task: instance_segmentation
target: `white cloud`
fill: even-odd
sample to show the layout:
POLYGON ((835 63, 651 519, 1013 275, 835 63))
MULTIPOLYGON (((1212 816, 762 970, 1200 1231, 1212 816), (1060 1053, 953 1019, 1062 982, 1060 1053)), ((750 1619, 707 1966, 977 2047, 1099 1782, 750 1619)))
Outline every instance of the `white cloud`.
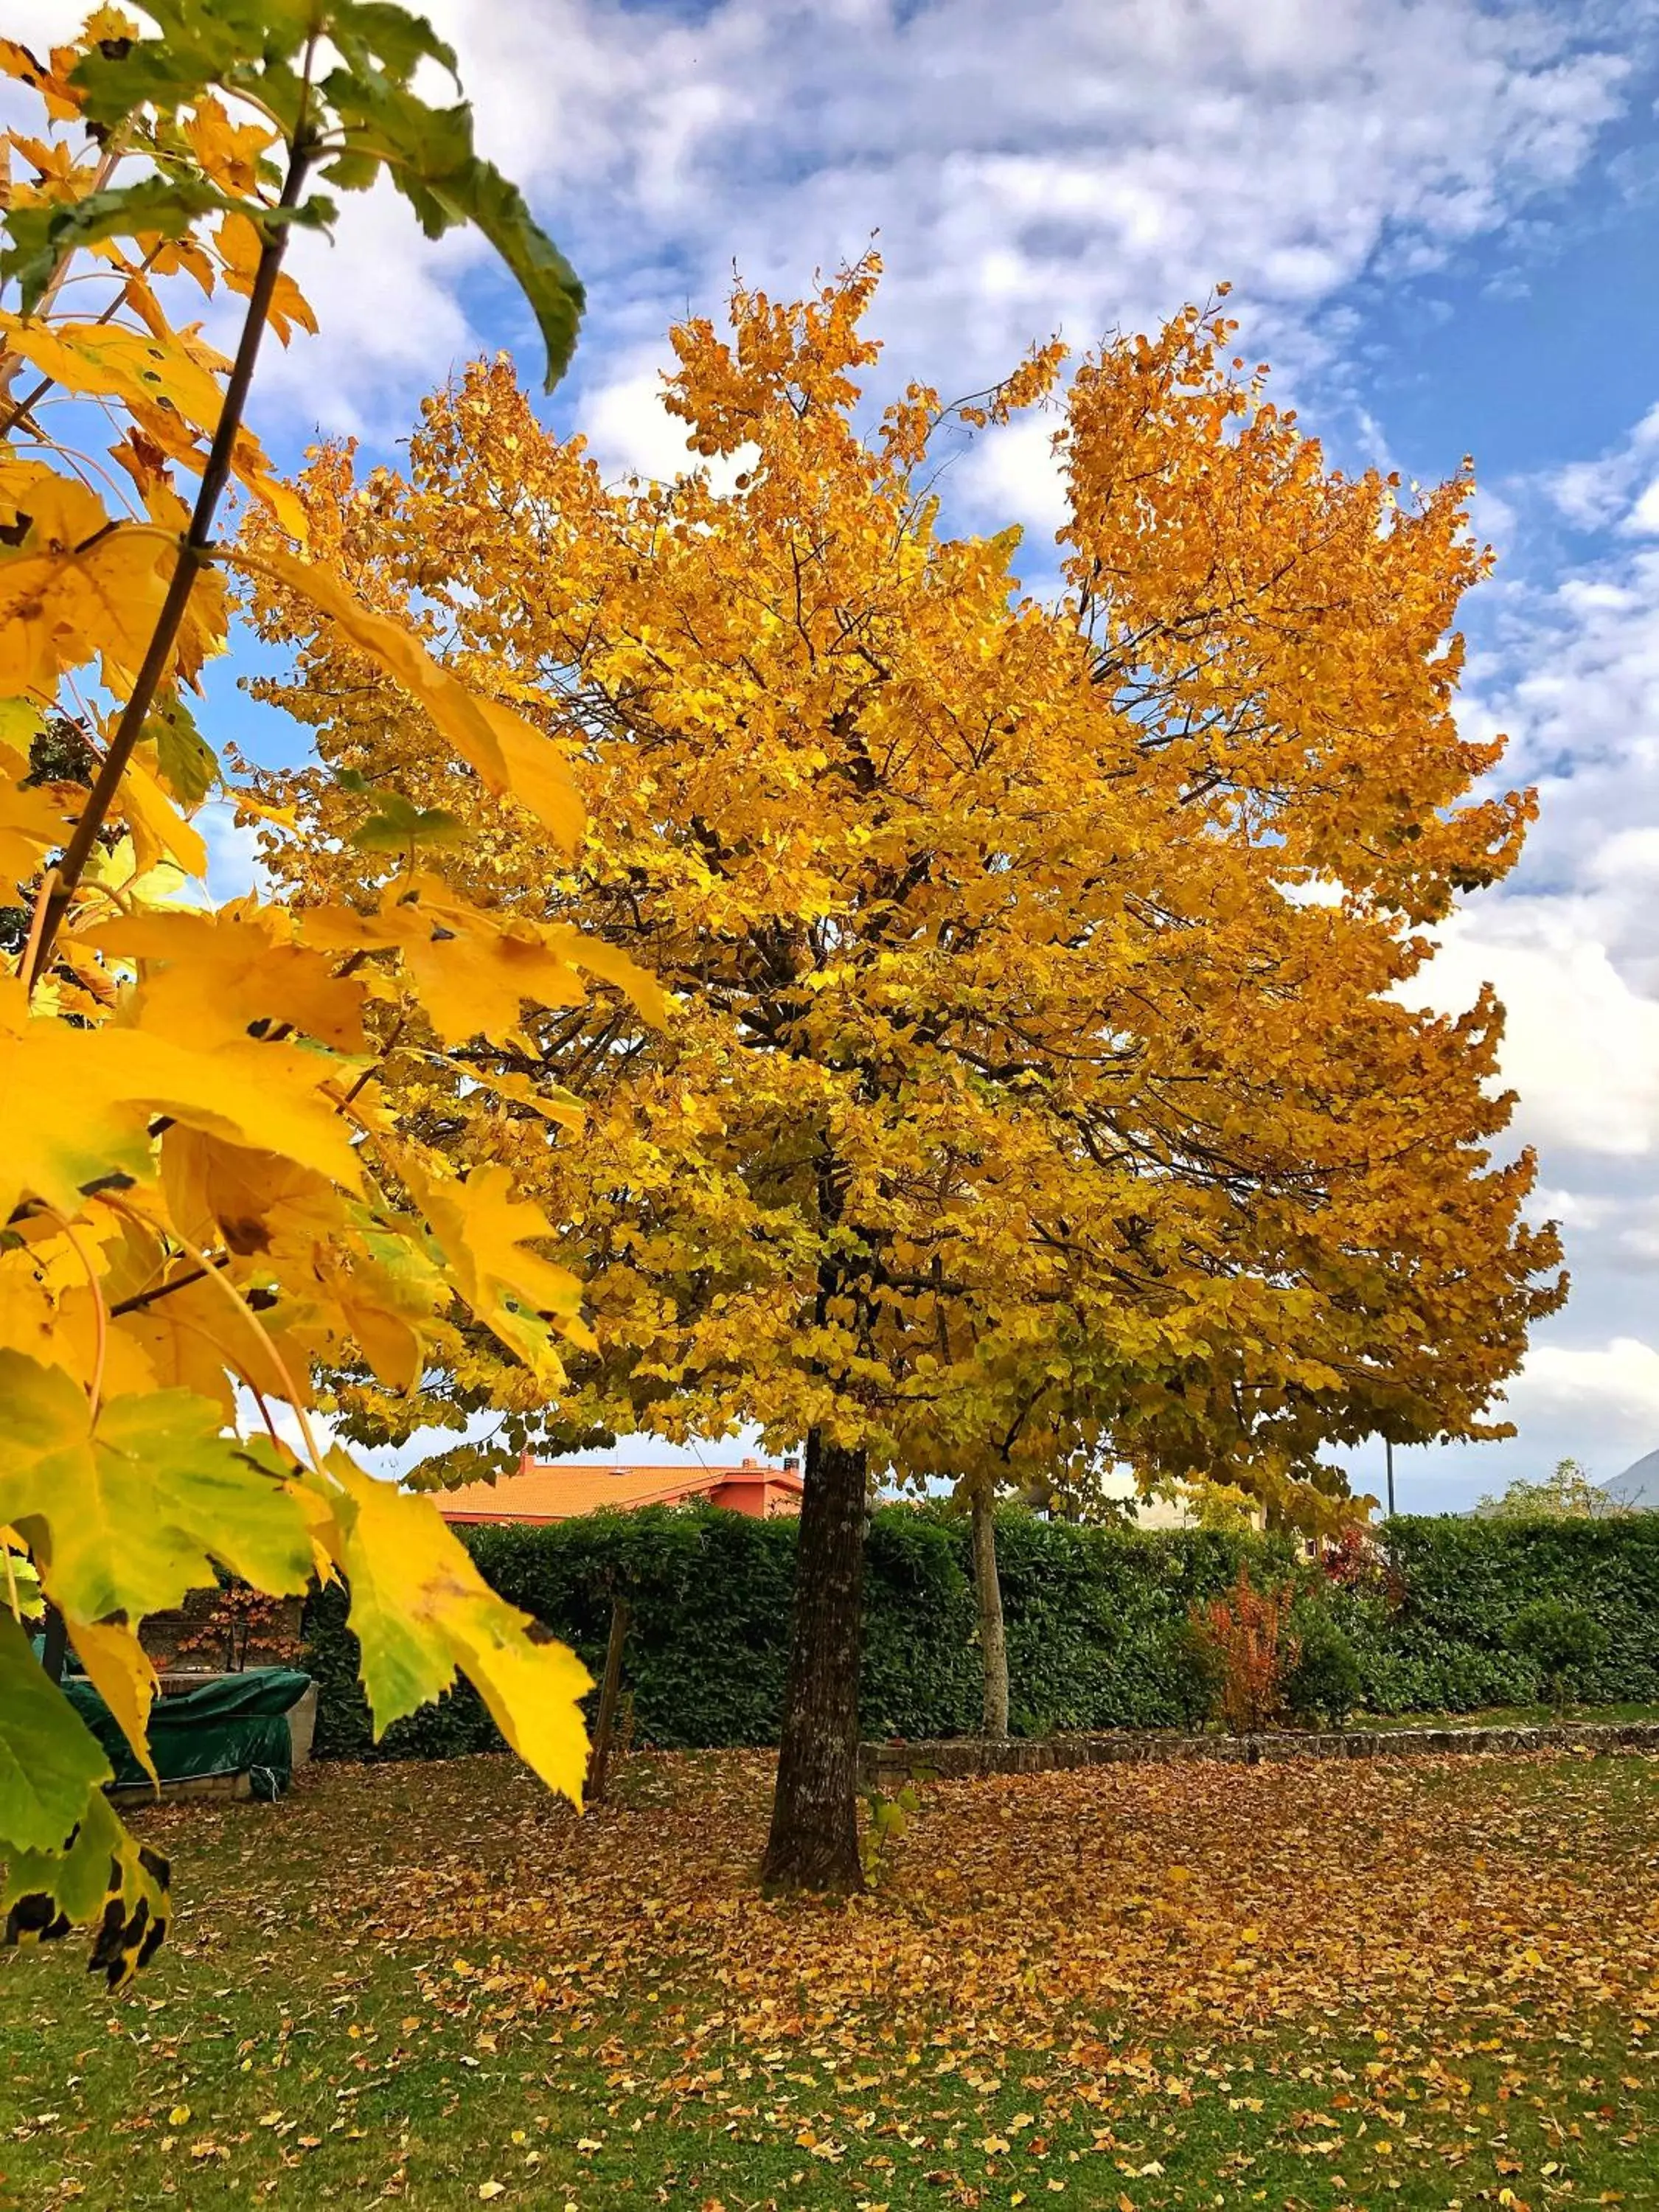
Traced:
POLYGON ((1069 514, 1064 477, 1053 443, 1057 419, 1047 411, 1035 411, 980 433, 950 465, 948 472, 954 503, 966 507, 975 520, 999 528, 1016 520, 1025 532, 1024 551, 1017 566, 1030 589, 1037 583, 1037 571, 1054 564, 1054 538, 1069 514))
POLYGON ((233 803, 217 799, 206 804, 194 818, 208 848, 207 891, 211 901, 220 902, 268 889, 268 879, 259 861, 257 834, 251 826, 238 826, 233 803))
POLYGON ((1617 1470, 1607 1463, 1619 1449, 1636 1457, 1659 1440, 1659 1349, 1633 1336, 1620 1336, 1600 1346, 1576 1348, 1547 1344, 1534 1347, 1509 1393, 1510 1414, 1531 1433, 1547 1431, 1565 1438, 1595 1434, 1604 1479, 1617 1470))
POLYGON ((1656 477, 1638 497, 1625 520, 1624 527, 1632 533, 1659 534, 1659 477, 1656 477))
MULTIPOLYGON (((1590 1342, 1535 1344, 1492 1418, 1513 1421, 1519 1433, 1509 1439, 1476 1443, 1434 1444, 1395 1451, 1397 1504, 1403 1513, 1468 1510, 1482 1494, 1498 1494, 1517 1477, 1537 1481, 1564 1457, 1577 1458, 1597 1481, 1610 1481, 1659 1443, 1659 1348, 1638 1337, 1621 1334, 1590 1342)), ((1352 1488, 1382 1497, 1385 1488, 1382 1447, 1368 1446, 1341 1455, 1352 1488)))
POLYGON ((1613 1200, 1548 1185, 1538 1185, 1531 1194, 1527 1210, 1529 1219, 1538 1223, 1553 1219, 1569 1229, 1595 1229, 1603 1224, 1615 1211, 1613 1200))
POLYGON ((1659 1196, 1649 1196, 1632 1204, 1610 1209, 1601 1217, 1603 1223, 1611 1218, 1615 1224, 1615 1241, 1620 1257, 1629 1266, 1648 1272, 1659 1266, 1659 1196))
POLYGON ((1618 447, 1593 459, 1568 462, 1544 479, 1542 488, 1547 499, 1567 521, 1582 529, 1599 529, 1620 520, 1626 531, 1659 526, 1643 517, 1658 487, 1651 483, 1633 507, 1629 506, 1632 485, 1645 474, 1659 446, 1659 405, 1654 406, 1618 447))
POLYGON ((1515 1133, 1547 1151, 1637 1156, 1659 1150, 1659 1004, 1635 991, 1613 963, 1606 945, 1589 932, 1580 908, 1569 900, 1512 898, 1491 902, 1456 918, 1443 933, 1443 949, 1413 988, 1413 1000, 1455 1011, 1472 1003, 1484 981, 1494 984, 1508 1013, 1501 1054, 1502 1080, 1521 1094, 1515 1133))
POLYGON ((729 489, 734 478, 754 463, 757 448, 743 444, 728 454, 708 457, 695 455, 688 442, 688 426, 664 406, 662 374, 653 356, 624 361, 605 381, 588 393, 582 410, 581 428, 597 462, 607 477, 634 474, 657 480, 670 480, 692 468, 702 470, 716 490, 729 489))

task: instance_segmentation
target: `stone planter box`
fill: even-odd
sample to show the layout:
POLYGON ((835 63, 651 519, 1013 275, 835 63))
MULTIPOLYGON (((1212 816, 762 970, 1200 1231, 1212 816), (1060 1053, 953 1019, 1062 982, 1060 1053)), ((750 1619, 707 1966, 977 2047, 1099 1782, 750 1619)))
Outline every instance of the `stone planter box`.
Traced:
MULTIPOLYGON (((245 1799, 252 1796, 252 1778, 246 1771, 234 1773, 205 1775, 162 1784, 158 1790, 147 1781, 106 1786, 106 1795, 115 1806, 178 1802, 196 1798, 245 1799)), ((318 1685, 313 1681, 286 1716, 290 1739, 292 1767, 296 1772, 310 1761, 319 1703, 318 1685)), ((161 1674, 159 1678, 161 1694, 199 1689, 205 1681, 222 1678, 198 1672, 179 1671, 161 1674)))
POLYGON ((1659 1720, 1633 1722, 1279 1732, 1242 1737, 1127 1730, 997 1742, 975 1737, 860 1746, 858 1771, 860 1789, 890 1788, 915 1777, 962 1781, 1002 1774, 1029 1774, 1118 1763, 1163 1763, 1203 1760, 1248 1765, 1296 1759, 1437 1756, 1558 1749, 1659 1753, 1659 1720))

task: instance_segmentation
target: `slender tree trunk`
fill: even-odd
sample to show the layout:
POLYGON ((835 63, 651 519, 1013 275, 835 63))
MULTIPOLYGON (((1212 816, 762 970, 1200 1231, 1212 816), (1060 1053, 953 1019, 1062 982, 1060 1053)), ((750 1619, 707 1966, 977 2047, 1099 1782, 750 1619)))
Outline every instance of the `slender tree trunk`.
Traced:
POLYGON ((793 1634, 772 1824, 762 1872, 767 1890, 803 1889, 846 1894, 865 1887, 855 1825, 858 1702, 867 1454, 829 1443, 816 1429, 806 1438, 793 1634))
POLYGON ((983 1735, 993 1741, 1006 1740, 1009 1725, 1009 1682, 1005 1624, 996 1553, 994 1492, 988 1486, 975 1484, 971 1493, 974 1570, 983 1675, 983 1735))
POLYGON ((623 1648, 629 1623, 629 1607, 624 1597, 613 1595, 606 1653, 584 1797, 590 1804, 605 1802, 609 1760, 620 1692, 623 1648))

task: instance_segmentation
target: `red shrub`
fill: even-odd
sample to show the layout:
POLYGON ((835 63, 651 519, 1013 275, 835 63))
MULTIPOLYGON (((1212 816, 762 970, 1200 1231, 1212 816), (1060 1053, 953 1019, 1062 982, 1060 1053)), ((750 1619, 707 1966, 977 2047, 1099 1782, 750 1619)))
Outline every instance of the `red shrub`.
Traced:
POLYGON ((1241 1565, 1237 1583, 1230 1591, 1193 1610, 1194 1623, 1219 1652, 1224 1668, 1220 1692, 1221 1717, 1227 1729, 1235 1735, 1254 1734, 1271 1725, 1282 1707, 1284 1681, 1299 1657, 1299 1639, 1289 1630, 1290 1591, 1259 1591, 1250 1583, 1248 1564, 1241 1565))

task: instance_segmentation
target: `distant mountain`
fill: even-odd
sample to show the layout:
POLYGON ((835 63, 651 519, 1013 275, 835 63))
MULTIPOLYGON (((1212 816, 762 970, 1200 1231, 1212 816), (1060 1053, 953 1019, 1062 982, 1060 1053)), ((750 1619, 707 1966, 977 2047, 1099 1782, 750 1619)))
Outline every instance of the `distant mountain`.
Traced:
POLYGON ((1620 1474, 1601 1486, 1607 1495, 1624 1506, 1659 1511, 1659 1449, 1638 1460, 1620 1474))

